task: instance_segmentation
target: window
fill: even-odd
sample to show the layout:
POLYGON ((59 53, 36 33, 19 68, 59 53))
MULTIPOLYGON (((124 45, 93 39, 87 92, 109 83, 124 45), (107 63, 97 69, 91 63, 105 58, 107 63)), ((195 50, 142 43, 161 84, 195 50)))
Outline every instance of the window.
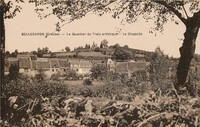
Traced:
POLYGON ((52 72, 54 72, 54 69, 52 69, 52 72))

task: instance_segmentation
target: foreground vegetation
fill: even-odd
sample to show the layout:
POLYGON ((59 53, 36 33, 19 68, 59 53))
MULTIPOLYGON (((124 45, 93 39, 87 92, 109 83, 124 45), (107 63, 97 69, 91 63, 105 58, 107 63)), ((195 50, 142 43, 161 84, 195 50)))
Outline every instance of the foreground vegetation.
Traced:
MULTIPOLYGON (((135 127, 183 127, 200 127, 200 102, 199 98, 193 98, 184 95, 178 96, 172 92, 165 94, 161 95, 160 92, 156 93, 149 90, 142 94, 138 95, 135 94, 122 97, 121 100, 112 100, 104 98, 89 97, 75 96, 56 96, 46 97, 42 96, 37 98, 31 99, 25 99, 23 103, 16 104, 16 102, 11 105, 10 110, 11 112, 6 112, 6 118, 1 121, 2 126, 13 126, 36 127, 48 127, 52 126, 59 127, 67 127, 65 126, 74 127, 128 127, 128 126, 135 127), (129 101, 124 101, 122 100, 129 98, 129 101)), ((15 97, 11 97, 10 100, 11 100, 15 97)))
POLYGON ((67 127, 65 126, 74 127, 141 127, 179 127, 183 126, 190 127, 200 127, 200 100, 198 96, 199 95, 191 97, 187 91, 182 91, 182 93, 178 93, 170 82, 156 85, 144 80, 140 82, 139 77, 142 78, 139 74, 137 78, 127 79, 123 78, 115 80, 108 80, 102 84, 94 85, 86 85, 83 80, 83 85, 66 85, 63 81, 47 80, 40 77, 30 78, 20 75, 17 80, 9 80, 6 85, 7 85, 4 91, 5 97, 1 99, 3 108, 2 115, 1 126, 5 126, 44 127, 67 127))

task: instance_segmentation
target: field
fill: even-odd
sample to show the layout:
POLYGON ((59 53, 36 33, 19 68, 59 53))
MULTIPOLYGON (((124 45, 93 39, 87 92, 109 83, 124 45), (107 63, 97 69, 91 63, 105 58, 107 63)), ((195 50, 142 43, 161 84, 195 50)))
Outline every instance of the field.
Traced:
POLYGON ((102 54, 103 53, 97 52, 80 52, 79 51, 78 56, 89 57, 101 57, 99 58, 103 57, 107 57, 106 58, 110 57, 110 56, 102 54))
POLYGON ((56 55, 54 56, 59 57, 63 57, 72 56, 76 55, 76 53, 70 52, 59 52, 54 54, 56 55))

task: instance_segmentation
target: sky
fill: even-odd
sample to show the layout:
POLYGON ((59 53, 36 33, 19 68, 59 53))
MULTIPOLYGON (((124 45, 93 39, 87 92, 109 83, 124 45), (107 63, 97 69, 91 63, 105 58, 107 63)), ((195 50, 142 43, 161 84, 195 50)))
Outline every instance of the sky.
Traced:
MULTIPOLYGON (((22 37, 22 34, 35 33, 50 33, 55 32, 56 24, 59 20, 55 16, 51 16, 41 20, 34 11, 34 7, 33 4, 23 4, 21 12, 17 14, 17 16, 12 19, 5 19, 6 31, 6 51, 13 51, 16 49, 20 52, 37 50, 38 47, 48 47, 52 51, 60 51, 68 45, 72 51, 75 47, 82 46, 86 44, 91 44, 94 42, 99 45, 103 39, 107 39, 109 43, 108 45, 113 45, 118 43, 122 46, 127 45, 132 48, 150 51, 154 51, 156 47, 160 47, 164 52, 166 54, 170 56, 179 57, 179 48, 182 44, 183 39, 183 35, 185 28, 182 23, 177 24, 169 21, 164 27, 164 31, 162 34, 158 32, 155 37, 155 34, 150 34, 149 31, 153 25, 153 22, 148 22, 148 23, 141 19, 138 20, 134 23, 129 24, 129 23, 122 24, 121 22, 123 18, 117 19, 113 19, 110 14, 106 14, 101 17, 92 13, 89 14, 85 17, 65 25, 61 29, 58 35, 51 35, 47 37, 43 36, 31 36, 27 35, 22 37), (112 33, 114 34, 119 33, 116 35, 98 35, 103 33, 112 33), (73 33, 81 33, 86 35, 73 35, 73 33)), ((197 39, 196 53, 200 54, 200 32, 197 39)))

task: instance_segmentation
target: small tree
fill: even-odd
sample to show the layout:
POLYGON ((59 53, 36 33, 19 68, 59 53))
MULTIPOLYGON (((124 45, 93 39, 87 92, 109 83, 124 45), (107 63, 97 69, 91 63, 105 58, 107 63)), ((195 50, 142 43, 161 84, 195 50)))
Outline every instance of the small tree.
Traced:
POLYGON ((67 45, 65 48, 66 53, 67 52, 71 51, 70 50, 70 49, 67 45))
POLYGON ((8 51, 6 51, 5 54, 6 57, 9 57, 10 56, 10 52, 8 51))
POLYGON ((166 80, 168 76, 169 66, 169 58, 168 60, 167 56, 164 55, 163 51, 161 51, 160 47, 157 47, 154 53, 154 54, 151 59, 150 70, 150 79, 153 85, 162 85, 166 80))
POLYGON ((12 56, 15 57, 17 57, 18 53, 19 53, 17 49, 16 48, 14 52, 12 52, 12 56))
POLYGON ((149 78, 146 72, 146 70, 138 70, 134 72, 133 72, 131 76, 131 80, 137 85, 141 83, 141 82, 148 81, 148 77, 149 78))
POLYGON ((113 44, 113 48, 116 49, 121 47, 117 42, 114 46, 113 44))
POLYGON ((100 48, 98 47, 97 47, 93 50, 96 52, 100 52, 100 48))
POLYGON ((118 60, 128 60, 132 58, 132 52, 126 50, 121 48, 120 46, 118 49, 117 47, 114 51, 113 57, 118 60))
POLYGON ((90 44, 85 44, 85 49, 90 49, 90 44))
POLYGON ((43 70, 41 69, 40 69, 38 74, 35 75, 35 79, 39 82, 44 82, 46 78, 46 76, 43 70))
POLYGON ((101 41, 100 48, 107 48, 108 46, 108 41, 105 39, 101 41))
POLYGON ((83 82, 83 85, 92 85, 92 80, 88 78, 89 79, 85 79, 83 82))
POLYGON ((71 80, 69 79, 73 80, 77 80, 78 78, 78 73, 77 75, 76 71, 72 70, 69 70, 64 74, 67 80, 71 80))
POLYGON ((9 78, 12 80, 16 80, 18 78, 19 74, 19 68, 17 64, 11 64, 11 66, 9 68, 9 78))
POLYGON ((37 55, 38 57, 42 57, 43 55, 42 51, 39 47, 37 50, 37 55))
POLYGON ((37 51, 37 56, 39 57, 43 57, 43 54, 46 54, 51 52, 48 47, 43 47, 45 48, 40 49, 42 48, 38 48, 37 51))
POLYGON ((125 49, 129 49, 129 46, 128 45, 124 45, 124 46, 125 49))
POLYGON ((92 72, 91 75, 91 77, 95 79, 99 79, 102 80, 106 78, 107 76, 108 71, 106 66, 102 64, 98 64, 98 65, 92 67, 90 71, 92 72))

